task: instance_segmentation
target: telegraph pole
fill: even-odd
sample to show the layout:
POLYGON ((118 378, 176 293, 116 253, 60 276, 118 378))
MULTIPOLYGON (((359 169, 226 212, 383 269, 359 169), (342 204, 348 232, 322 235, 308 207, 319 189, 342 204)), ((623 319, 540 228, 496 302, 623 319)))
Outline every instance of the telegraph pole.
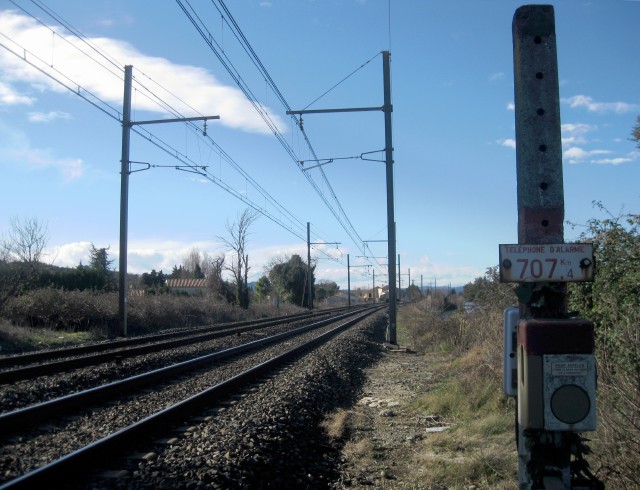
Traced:
POLYGON ((350 278, 350 257, 348 253, 347 255, 347 259, 348 277, 348 306, 351 306, 351 297, 350 278))
POLYGON ((129 167, 130 163, 129 153, 130 149, 130 132, 131 124, 130 120, 131 106, 132 66, 128 64, 125 69, 123 108, 122 133, 121 178, 120 223, 119 279, 119 314, 120 332, 122 336, 127 336, 127 302, 128 296, 127 273, 127 250, 128 228, 128 195, 129 177, 130 171, 129 167))
POLYGON ((308 262, 308 301, 309 309, 313 309, 312 281, 311 262, 311 245, 327 245, 325 244, 339 245, 341 242, 310 242, 310 222, 307 222, 307 240, 308 262))
POLYGON ((362 265, 355 265, 351 266, 350 263, 350 256, 351 255, 347 254, 347 258, 348 278, 348 305, 351 306, 351 297, 350 276, 350 269, 353 267, 369 267, 369 265, 368 264, 362 265))
POLYGON ((127 276, 128 230, 128 195, 130 168, 130 133, 131 127, 138 125, 174 122, 205 121, 205 135, 206 133, 206 121, 210 119, 220 119, 220 116, 209 116, 139 121, 135 122, 131 121, 132 65, 125 65, 123 108, 122 133, 121 180, 120 223, 119 266, 119 313, 120 335, 127 337, 128 331, 127 318, 128 280, 127 276))
POLYGON ((393 166, 392 113, 393 109, 391 99, 390 55, 389 51, 383 51, 383 72, 384 102, 382 107, 347 108, 308 110, 296 110, 286 111, 287 115, 295 114, 300 115, 307 114, 376 111, 383 111, 385 123, 385 159, 386 171, 387 205, 388 255, 389 281, 389 324, 387 328, 386 341, 392 344, 397 344, 396 337, 396 271, 395 267, 396 243, 395 222, 393 180, 393 166))
POLYGON ((375 279, 375 269, 371 272, 373 272, 372 291, 372 298, 374 305, 376 302, 376 298, 375 279))
POLYGON ((312 282, 311 271, 311 257, 310 226, 310 222, 307 222, 307 241, 308 247, 307 245, 308 257, 308 285, 307 283, 308 291, 308 306, 311 311, 313 308, 312 282))
POLYGON ((397 301, 395 287, 395 275, 396 273, 393 259, 396 253, 396 230, 395 226, 393 170, 392 113, 390 69, 390 53, 384 50, 383 58, 384 98, 385 130, 385 157, 387 192, 387 217, 388 241, 389 285, 389 323, 386 334, 386 340, 391 344, 397 344, 396 335, 397 311, 397 301))

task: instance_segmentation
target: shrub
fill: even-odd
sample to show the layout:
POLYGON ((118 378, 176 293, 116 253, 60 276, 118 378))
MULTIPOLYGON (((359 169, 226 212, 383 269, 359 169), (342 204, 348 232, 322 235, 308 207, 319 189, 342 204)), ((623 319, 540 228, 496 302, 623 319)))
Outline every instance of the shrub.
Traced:
MULTIPOLYGON (((638 333, 640 322, 640 215, 628 215, 590 220, 580 240, 593 242, 596 261, 596 272, 593 283, 570 284, 570 307, 594 322, 596 333, 596 353, 598 365, 598 428, 594 441, 594 451, 600 467, 599 475, 610 486, 617 488, 640 488, 640 381, 640 337, 638 333)), ((605 211, 601 204, 596 204, 601 210, 605 211)))
POLYGON ((53 288, 46 288, 28 292, 20 296, 9 299, 4 306, 2 315, 13 324, 73 331, 85 330, 92 326, 105 327, 117 320, 117 297, 115 302, 111 301, 115 294, 103 294, 90 291, 65 291, 53 288))
MULTIPOLYGON (((118 294, 92 291, 64 291, 53 287, 30 291, 16 297, 8 298, 0 315, 15 325, 71 331, 97 330, 108 336, 119 335, 118 294)), ((188 296, 163 294, 131 297, 128 300, 128 335, 139 335, 171 328, 185 328, 276 315, 275 309, 267 305, 253 305, 247 310, 237 308, 223 300, 207 296, 188 296)), ((280 308, 280 314, 286 314, 301 309, 290 305, 280 308)))

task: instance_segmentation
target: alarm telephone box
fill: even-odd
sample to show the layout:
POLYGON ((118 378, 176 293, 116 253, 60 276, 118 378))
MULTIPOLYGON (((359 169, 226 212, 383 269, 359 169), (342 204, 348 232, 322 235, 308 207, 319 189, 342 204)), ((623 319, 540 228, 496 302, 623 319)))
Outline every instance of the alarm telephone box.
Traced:
POLYGON ((534 429, 558 431, 591 431, 596 429, 596 371, 594 349, 594 330, 592 322, 582 319, 528 319, 519 321, 517 328, 517 370, 518 422, 523 429, 534 429))

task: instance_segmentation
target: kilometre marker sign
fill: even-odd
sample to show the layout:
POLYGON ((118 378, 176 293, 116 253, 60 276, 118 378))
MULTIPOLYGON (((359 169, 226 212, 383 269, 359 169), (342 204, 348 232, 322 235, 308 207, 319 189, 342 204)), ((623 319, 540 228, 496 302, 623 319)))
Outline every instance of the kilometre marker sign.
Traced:
POLYGON ((574 243, 570 244, 499 244, 500 256, 500 277, 502 282, 569 282, 592 281, 594 268, 593 245, 589 243, 574 243))

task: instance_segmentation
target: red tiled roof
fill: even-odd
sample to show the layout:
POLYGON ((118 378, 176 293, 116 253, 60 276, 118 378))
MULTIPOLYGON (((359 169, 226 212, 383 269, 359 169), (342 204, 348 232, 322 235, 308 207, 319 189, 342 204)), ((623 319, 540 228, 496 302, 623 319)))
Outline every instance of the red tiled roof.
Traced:
POLYGON ((179 279, 167 279, 166 283, 169 288, 206 288, 207 284, 207 279, 197 279, 181 278, 179 279))

